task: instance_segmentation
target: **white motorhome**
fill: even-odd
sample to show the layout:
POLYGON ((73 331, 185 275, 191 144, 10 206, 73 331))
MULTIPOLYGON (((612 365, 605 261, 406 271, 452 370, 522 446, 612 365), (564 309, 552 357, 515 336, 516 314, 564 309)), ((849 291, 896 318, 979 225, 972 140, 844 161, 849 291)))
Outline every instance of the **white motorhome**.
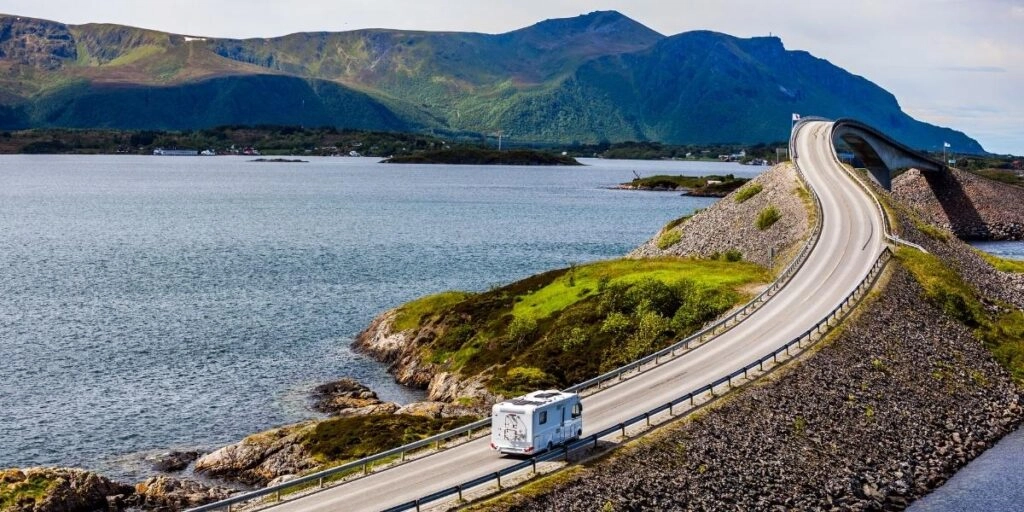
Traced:
POLYGON ((536 453, 579 438, 582 434, 582 405, 577 394, 551 390, 533 392, 527 395, 495 404, 492 409, 491 447, 503 454, 529 454, 536 453))

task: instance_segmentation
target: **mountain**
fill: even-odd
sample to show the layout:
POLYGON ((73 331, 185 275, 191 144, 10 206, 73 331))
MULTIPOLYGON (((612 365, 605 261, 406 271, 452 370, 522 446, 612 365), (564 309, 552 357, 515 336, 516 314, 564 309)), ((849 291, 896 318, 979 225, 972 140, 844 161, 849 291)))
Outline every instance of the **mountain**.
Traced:
POLYGON ((543 142, 653 140, 667 143, 760 142, 787 139, 791 112, 831 117, 854 116, 919 149, 937 149, 944 140, 967 152, 984 152, 978 143, 960 132, 923 123, 906 115, 892 95, 871 82, 804 52, 786 50, 778 37, 743 39, 703 30, 666 37, 617 12, 608 11, 543 22, 504 34, 401 31, 383 29, 293 34, 269 39, 231 39, 194 37, 108 24, 66 25, 57 22, 0 14, 0 128, 55 127, 98 127, 132 129, 186 129, 228 124, 280 124, 463 134, 502 132, 520 141, 543 142))

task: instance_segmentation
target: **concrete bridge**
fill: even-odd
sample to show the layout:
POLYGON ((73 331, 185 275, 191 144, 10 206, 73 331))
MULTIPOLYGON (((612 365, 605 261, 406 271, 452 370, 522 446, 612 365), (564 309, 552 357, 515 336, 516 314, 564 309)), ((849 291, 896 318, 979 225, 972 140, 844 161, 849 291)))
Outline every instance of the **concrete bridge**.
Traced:
POLYGON ((947 169, 945 165, 892 139, 886 135, 869 126, 852 119, 840 119, 834 122, 832 132, 833 142, 837 147, 842 143, 848 146, 869 171, 874 179, 887 190, 891 189, 892 172, 898 169, 911 167, 924 171, 942 172, 947 169))

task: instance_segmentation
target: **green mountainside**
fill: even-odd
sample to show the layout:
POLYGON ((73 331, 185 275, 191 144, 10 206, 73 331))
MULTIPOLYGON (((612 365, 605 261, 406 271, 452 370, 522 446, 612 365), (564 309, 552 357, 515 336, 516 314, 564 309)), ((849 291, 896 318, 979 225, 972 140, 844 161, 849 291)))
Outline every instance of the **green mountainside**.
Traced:
POLYGON ((979 144, 962 133, 916 121, 903 113, 894 97, 873 83, 804 52, 787 51, 778 38, 741 39, 712 32, 692 32, 666 37, 612 10, 547 21, 501 35, 375 29, 335 33, 300 33, 269 39, 227 39, 194 37, 108 24, 75 25, 0 14, 0 129, 47 127, 139 129, 194 129, 229 124, 279 124, 466 135, 501 131, 521 142, 554 143, 646 140, 677 144, 719 142, 751 143, 787 139, 790 112, 836 117, 855 116, 917 148, 933 149, 948 141, 965 152, 983 152, 979 144))

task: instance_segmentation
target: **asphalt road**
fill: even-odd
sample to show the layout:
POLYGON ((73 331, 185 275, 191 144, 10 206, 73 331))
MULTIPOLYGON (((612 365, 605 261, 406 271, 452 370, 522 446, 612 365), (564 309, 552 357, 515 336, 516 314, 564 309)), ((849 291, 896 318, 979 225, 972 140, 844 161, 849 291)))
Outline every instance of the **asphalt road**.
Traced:
MULTIPOLYGON (((833 160, 829 122, 809 122, 802 124, 794 141, 800 167, 822 203, 824 224, 819 242, 802 268, 785 287, 761 308, 728 332, 685 355, 636 377, 584 399, 584 436, 644 412, 739 369, 805 332, 839 305, 868 273, 884 246, 883 226, 874 203, 833 160)), ((489 438, 484 438, 274 507, 273 511, 372 511, 387 508, 501 469, 519 461, 500 457, 488 447, 489 438)))

